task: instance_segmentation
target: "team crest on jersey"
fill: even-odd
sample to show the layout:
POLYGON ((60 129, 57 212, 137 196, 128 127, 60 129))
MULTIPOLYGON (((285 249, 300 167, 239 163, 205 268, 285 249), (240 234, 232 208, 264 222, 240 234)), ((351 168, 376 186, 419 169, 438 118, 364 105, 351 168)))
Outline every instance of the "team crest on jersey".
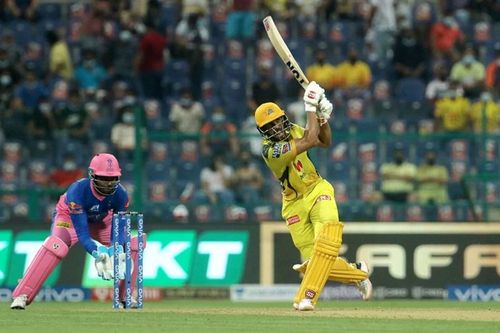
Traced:
POLYGON ((331 200, 331 196, 327 195, 320 195, 316 200, 316 202, 323 201, 327 201, 331 200))
POLYGON ((83 207, 74 202, 70 202, 68 206, 69 210, 71 214, 79 214, 83 213, 83 207))
POLYGON ((281 154, 281 146, 277 144, 275 145, 274 145, 273 149, 273 153, 272 157, 274 158, 278 158, 281 154))
POLYGON ((295 216, 292 216, 288 218, 287 219, 287 225, 290 225, 300 222, 300 217, 297 215, 293 215, 295 216))
POLYGON ((99 210, 99 205, 95 205, 93 206, 88 210, 91 212, 98 212, 99 210))

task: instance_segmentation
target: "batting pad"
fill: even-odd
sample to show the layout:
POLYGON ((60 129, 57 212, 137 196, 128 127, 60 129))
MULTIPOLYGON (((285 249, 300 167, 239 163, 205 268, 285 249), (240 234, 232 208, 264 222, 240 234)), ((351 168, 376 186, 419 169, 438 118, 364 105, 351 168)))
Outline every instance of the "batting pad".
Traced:
POLYGON ((329 276, 338 255, 342 240, 342 236, 343 224, 339 222, 325 224, 318 236, 313 247, 313 253, 298 291, 293 302, 298 304, 303 298, 311 298, 314 305, 316 303, 323 288, 329 276))
POLYGON ((333 266, 329 276, 329 280, 330 280, 342 283, 354 283, 362 281, 368 278, 368 273, 357 268, 355 264, 348 263, 345 259, 338 257, 333 266))

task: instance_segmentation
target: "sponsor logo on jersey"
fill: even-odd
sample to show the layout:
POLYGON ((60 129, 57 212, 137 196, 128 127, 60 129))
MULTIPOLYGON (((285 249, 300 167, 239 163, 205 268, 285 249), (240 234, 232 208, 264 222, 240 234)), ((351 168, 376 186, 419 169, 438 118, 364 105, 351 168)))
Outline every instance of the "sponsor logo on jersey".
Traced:
POLYGON ((58 227, 66 228, 67 229, 71 227, 71 223, 64 221, 56 221, 55 226, 58 227))
POLYGON ((281 154, 281 146, 277 144, 273 148, 273 153, 272 157, 274 158, 278 158, 281 154))
POLYGON ((290 151, 291 147, 290 148, 290 143, 287 143, 282 146, 281 154, 283 154, 283 155, 290 151))
POLYGON ((290 225, 300 222, 300 217, 297 215, 296 215, 289 217, 287 220, 287 225, 290 225))
POLYGON ((91 207, 89 211, 92 212, 98 212, 99 210, 99 205, 95 205, 91 207))
POLYGON ((309 289, 305 291, 305 296, 306 298, 313 299, 315 297, 316 293, 315 291, 309 289))
POLYGON ((79 214, 83 213, 83 207, 74 202, 70 202, 68 206, 69 210, 71 214, 79 214))

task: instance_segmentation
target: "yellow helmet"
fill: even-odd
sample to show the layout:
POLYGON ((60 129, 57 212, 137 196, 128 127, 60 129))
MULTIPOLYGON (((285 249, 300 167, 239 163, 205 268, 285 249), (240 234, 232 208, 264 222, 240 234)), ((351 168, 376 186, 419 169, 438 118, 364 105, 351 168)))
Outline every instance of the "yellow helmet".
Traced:
POLYGON ((256 125, 260 128, 269 123, 285 115, 284 111, 276 104, 271 102, 261 104, 256 110, 255 113, 255 117, 256 125))
POLYGON ((255 113, 255 119, 257 128, 262 136, 266 139, 277 142, 277 141, 286 140, 289 138, 291 125, 286 115, 282 109, 276 104, 271 102, 261 104, 256 110, 255 113), (278 123, 274 121, 279 120, 278 123), (269 124, 269 126, 265 126, 269 124))

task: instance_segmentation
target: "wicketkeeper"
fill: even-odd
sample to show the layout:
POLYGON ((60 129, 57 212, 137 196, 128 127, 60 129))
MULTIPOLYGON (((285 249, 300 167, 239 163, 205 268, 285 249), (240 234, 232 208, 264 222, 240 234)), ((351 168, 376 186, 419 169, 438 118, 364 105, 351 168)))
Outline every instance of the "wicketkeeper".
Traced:
MULTIPOLYGON (((80 241, 86 251, 95 258, 95 265, 98 275, 105 280, 110 280, 114 277, 113 262, 113 249, 111 245, 112 223, 112 216, 114 212, 126 211, 129 203, 128 193, 120 183, 121 171, 118 161, 112 154, 96 154, 92 159, 89 166, 89 177, 74 182, 60 198, 56 206, 51 225, 51 235, 46 239, 30 264, 25 274, 14 291, 11 309, 25 309, 34 299, 44 282, 61 260, 65 258, 70 248, 80 241)), ((132 254, 133 262, 137 263, 138 244, 137 237, 131 239, 132 254)), ((125 266, 125 255, 121 247, 119 277, 124 280, 125 266)), ((121 288, 121 299, 123 303, 125 291, 124 284, 121 288)), ((132 279, 133 289, 137 274, 133 269, 132 279)), ((124 232, 121 232, 121 243, 124 243, 124 232)), ((136 308, 137 304, 134 299, 132 306, 136 308)), ((122 230, 126 226, 121 226, 122 230)))
POLYGON ((302 282, 293 302, 294 308, 302 311, 313 310, 327 279, 345 283, 355 283, 365 300, 370 299, 372 292, 372 285, 368 277, 368 266, 363 262, 350 264, 338 256, 342 240, 343 225, 339 220, 333 186, 320 176, 307 154, 308 149, 315 147, 328 147, 331 142, 331 131, 328 121, 331 116, 333 107, 324 94, 324 89, 312 80, 308 85, 303 97, 307 116, 307 125, 305 129, 290 122, 282 109, 274 103, 264 103, 257 108, 255 114, 256 125, 263 138, 263 157, 266 163, 282 186, 282 215, 286 222, 294 243, 305 261, 301 264, 294 265, 293 269, 305 273, 302 282))

